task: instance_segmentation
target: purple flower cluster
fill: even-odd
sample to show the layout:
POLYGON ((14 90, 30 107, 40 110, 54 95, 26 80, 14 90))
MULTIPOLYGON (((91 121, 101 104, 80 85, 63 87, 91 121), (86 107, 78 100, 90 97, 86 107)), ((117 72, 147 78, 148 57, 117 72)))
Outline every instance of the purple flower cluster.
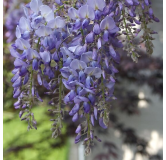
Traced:
POLYGON ((55 77, 55 72, 57 68, 51 66, 51 61, 54 61, 57 54, 55 50, 60 47, 60 45, 64 39, 62 30, 65 26, 65 21, 59 16, 54 16, 54 10, 48 6, 43 4, 40 0, 32 0, 29 4, 24 7, 25 16, 21 17, 18 24, 16 28, 16 36, 17 38, 15 42, 12 46, 10 50, 12 56, 16 58, 14 62, 15 69, 11 72, 15 75, 14 76, 11 81, 12 81, 14 89, 13 94, 13 98, 18 98, 18 102, 15 103, 15 109, 21 109, 20 114, 20 118, 22 117, 23 113, 28 112, 21 120, 27 120, 29 124, 27 128, 36 128, 36 122, 32 115, 31 109, 33 104, 36 99, 42 101, 38 93, 35 80, 36 78, 38 84, 42 85, 48 89, 52 88, 53 86, 47 82, 47 76, 50 80, 55 77), (41 68, 44 66, 44 69, 41 68))
POLYGON ((115 66, 120 63, 120 56, 118 52, 118 48, 122 48, 126 49, 135 62, 138 56, 136 46, 133 42, 134 39, 143 28, 144 32, 142 43, 144 41, 150 51, 152 36, 150 35, 156 33, 147 28, 147 23, 152 20, 159 21, 153 14, 149 0, 142 1, 134 0, 116 1, 118 0, 99 0, 75 1, 73 5, 70 2, 57 0, 54 2, 50 2, 45 5, 39 0, 33 0, 24 7, 25 16, 21 17, 16 28, 16 35, 17 39, 11 48, 11 55, 16 58, 14 62, 15 69, 11 72, 15 75, 11 80, 14 88, 13 97, 19 99, 14 105, 16 109, 20 109, 20 119, 28 121, 28 128, 36 128, 36 122, 31 109, 36 100, 42 101, 37 90, 38 85, 43 86, 50 91, 45 94, 57 96, 52 98, 49 104, 53 106, 49 111, 55 114, 55 119, 52 119, 52 137, 57 137, 61 132, 63 115, 65 110, 64 105, 70 105, 72 109, 68 112, 74 122, 80 119, 80 123, 75 131, 77 135, 74 142, 77 143, 81 140, 82 135, 87 135, 83 142, 86 147, 85 154, 89 154, 91 146, 94 138, 101 141, 94 133, 95 118, 101 127, 105 129, 109 126, 109 114, 112 100, 117 99, 114 95, 114 87, 116 80, 115 75, 118 71, 115 66), (64 86, 69 92, 64 96, 64 86), (137 29, 135 25, 140 25, 141 29, 137 29), (122 44, 126 40, 126 44, 122 44), (23 116, 26 111, 28 113, 23 116), (60 74, 57 75, 58 70, 60 74))

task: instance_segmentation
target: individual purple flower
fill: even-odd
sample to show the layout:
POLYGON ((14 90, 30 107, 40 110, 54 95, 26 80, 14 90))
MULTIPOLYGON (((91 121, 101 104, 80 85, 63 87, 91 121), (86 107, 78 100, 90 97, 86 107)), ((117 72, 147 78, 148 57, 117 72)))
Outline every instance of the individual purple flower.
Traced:
POLYGON ((76 11, 76 9, 72 7, 68 9, 68 14, 70 18, 74 20, 79 19, 79 14, 77 9, 76 11))
POLYGON ((54 19, 54 12, 53 11, 49 6, 45 5, 41 5, 39 9, 41 13, 41 14, 45 19, 47 22, 48 22, 54 19))
POLYGON ((32 0, 30 3, 30 7, 33 12, 38 13, 39 11, 39 9, 42 4, 43 3, 39 0, 32 0))
POLYGON ((65 23, 64 19, 59 16, 55 17, 57 18, 51 20, 47 23, 47 27, 53 28, 57 29, 55 28, 64 28, 65 27, 65 23))
POLYGON ((20 38, 16 40, 15 43, 16 47, 21 50, 26 50, 30 48, 30 46, 29 42, 21 38, 20 38))
POLYGON ((119 31, 119 29, 116 25, 112 17, 108 16, 102 20, 100 24, 100 25, 101 30, 108 30, 110 34, 111 33, 117 33, 115 32, 119 31))
POLYGON ((95 10, 98 10, 103 11, 103 10, 106 5, 104 0, 87 0, 87 4, 95 10))
POLYGON ((88 5, 83 5, 83 6, 79 8, 79 16, 83 19, 87 19, 94 20, 95 16, 93 8, 92 8, 88 5))
POLYGON ((35 32, 35 34, 39 37, 44 37, 49 35, 52 34, 52 31, 50 27, 42 26, 38 28, 35 32))

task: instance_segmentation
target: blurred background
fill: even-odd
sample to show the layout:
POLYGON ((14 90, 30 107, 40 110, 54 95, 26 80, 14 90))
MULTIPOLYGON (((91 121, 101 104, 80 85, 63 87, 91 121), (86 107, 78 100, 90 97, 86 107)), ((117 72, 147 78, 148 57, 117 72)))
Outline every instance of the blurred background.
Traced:
POLYGON ((25 122, 21 122, 18 115, 19 111, 14 109, 13 104, 16 100, 12 96, 13 89, 10 81, 12 77, 13 61, 14 60, 10 55, 9 48, 15 37, 15 28, 19 19, 23 14, 22 6, 29 1, 23 0, 3 0, 4 12, 3 39, 3 88, 4 94, 3 101, 3 144, 4 160, 88 160, 162 160, 163 146, 163 85, 163 4, 162 0, 152 0, 152 7, 156 16, 160 19, 160 22, 151 24, 150 27, 159 33, 153 37, 155 37, 154 44, 154 52, 152 56, 145 55, 145 46, 142 43, 140 54, 141 56, 137 64, 132 61, 131 58, 126 56, 126 54, 121 54, 121 63, 118 67, 117 82, 115 86, 115 96, 119 99, 112 102, 112 111, 110 115, 110 129, 104 130, 96 124, 95 131, 98 136, 102 141, 101 143, 95 141, 95 144, 92 149, 92 153, 88 156, 84 158, 84 147, 82 143, 74 144, 74 140, 76 125, 71 122, 71 117, 66 115, 64 122, 63 134, 56 139, 52 139, 50 130, 51 124, 49 120, 51 116, 47 111, 49 107, 47 104, 48 100, 44 95, 41 96, 45 99, 44 103, 40 103, 33 107, 34 114, 38 123, 38 129, 36 130, 27 131, 27 125, 25 122))

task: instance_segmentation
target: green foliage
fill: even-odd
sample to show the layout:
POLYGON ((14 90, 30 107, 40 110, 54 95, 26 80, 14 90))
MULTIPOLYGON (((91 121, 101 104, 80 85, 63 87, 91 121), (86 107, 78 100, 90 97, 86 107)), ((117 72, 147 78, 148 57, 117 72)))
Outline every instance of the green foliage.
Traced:
POLYGON ((45 113, 47 113, 47 107, 42 107, 38 106, 34 108, 33 109, 34 113, 36 116, 36 120, 41 123, 38 124, 38 129, 36 130, 27 131, 27 123, 25 122, 20 123, 20 120, 18 116, 18 112, 10 112, 4 111, 4 119, 3 117, 4 125, 4 129, 3 127, 4 133, 3 139, 4 151, 4 160, 35 160, 33 159, 42 160, 67 160, 68 155, 69 143, 66 134, 66 127, 64 123, 63 126, 62 134, 59 138, 55 139, 51 139, 51 134, 50 127, 51 123, 52 122, 48 123, 48 119, 51 117, 45 113))

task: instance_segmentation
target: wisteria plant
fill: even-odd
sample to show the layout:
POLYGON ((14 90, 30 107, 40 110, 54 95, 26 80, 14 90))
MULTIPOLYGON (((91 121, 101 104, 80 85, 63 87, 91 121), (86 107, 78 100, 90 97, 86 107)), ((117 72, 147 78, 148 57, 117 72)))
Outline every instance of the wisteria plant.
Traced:
POLYGON ((14 62, 15 67, 12 72, 14 75, 12 81, 14 90, 13 97, 19 100, 14 103, 15 109, 20 109, 19 118, 28 122, 28 130, 33 128, 37 129, 37 124, 32 111, 36 101, 44 102, 40 97, 38 90, 40 86, 44 86, 48 90, 46 93, 50 99, 49 103, 52 107, 49 111, 53 113, 54 117, 52 127, 52 137, 55 138, 60 135, 63 125, 62 121, 65 113, 71 115, 73 123, 79 120, 80 123, 76 129, 76 134, 75 143, 79 142, 83 135, 87 135, 84 141, 86 155, 90 153, 90 149, 94 139, 101 141, 95 134, 93 128, 96 119, 102 128, 106 129, 109 124, 109 114, 111 111, 111 101, 117 98, 114 94, 114 87, 116 80, 115 76, 118 71, 115 66, 120 63, 120 55, 118 52, 118 48, 125 50, 132 59, 136 62, 138 61, 140 44, 145 43, 147 53, 152 54, 153 50, 152 35, 157 33, 149 28, 148 24, 154 21, 159 22, 159 20, 154 16, 150 0, 71 0, 67 1, 61 0, 34 0, 23 6, 24 14, 20 19, 16 28, 16 35, 17 39, 10 49, 11 55, 16 58, 14 62), (142 37, 138 44, 134 43, 135 37, 142 37), (70 107, 69 114, 66 105, 70 107))

